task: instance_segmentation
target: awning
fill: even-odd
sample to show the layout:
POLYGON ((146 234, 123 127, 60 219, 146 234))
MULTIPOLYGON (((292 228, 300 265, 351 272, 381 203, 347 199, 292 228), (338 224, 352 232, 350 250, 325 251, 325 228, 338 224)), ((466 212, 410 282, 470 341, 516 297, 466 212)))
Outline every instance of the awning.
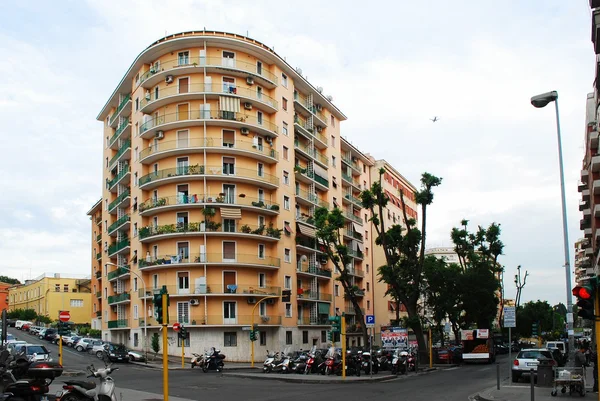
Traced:
POLYGON ((297 228, 299 232, 303 235, 313 238, 317 237, 316 236, 316 230, 313 228, 306 226, 302 224, 297 223, 297 228))
POLYGON ((359 242, 355 241, 354 241, 356 245, 356 249, 361 252, 363 252, 362 246, 359 242))
POLYGON ((334 197, 333 201, 334 207, 339 207, 339 205, 336 199, 334 197))
POLYGON ((240 102, 239 98, 232 97, 226 96, 219 96, 220 111, 240 112, 240 102))
POLYGON ((353 230, 351 231, 355 232, 359 232, 357 225, 354 223, 352 223, 352 228, 353 230))
POLYGON ((332 182, 334 186, 338 186, 337 185, 336 177, 332 177, 332 182))
POLYGON ((313 166, 314 172, 323 178, 328 179, 328 175, 326 170, 321 167, 317 164, 314 164, 313 166))
POLYGON ((329 304, 325 303, 318 303, 318 314, 329 314, 329 310, 330 308, 329 304))
POLYGON ((221 208, 220 210, 221 214, 221 218, 228 219, 241 219, 241 211, 240 209, 232 208, 221 208))
POLYGON ((291 227, 290 228, 290 223, 286 222, 284 224, 284 230, 288 235, 293 233, 291 227))

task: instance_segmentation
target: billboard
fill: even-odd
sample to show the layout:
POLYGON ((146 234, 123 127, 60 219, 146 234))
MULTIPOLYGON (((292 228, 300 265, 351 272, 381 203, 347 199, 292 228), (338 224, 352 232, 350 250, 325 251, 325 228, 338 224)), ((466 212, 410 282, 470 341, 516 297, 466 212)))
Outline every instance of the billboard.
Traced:
POLYGON ((387 327, 381 326, 381 342, 383 348, 393 348, 408 349, 409 344, 408 339, 408 330, 404 328, 396 327, 387 327))

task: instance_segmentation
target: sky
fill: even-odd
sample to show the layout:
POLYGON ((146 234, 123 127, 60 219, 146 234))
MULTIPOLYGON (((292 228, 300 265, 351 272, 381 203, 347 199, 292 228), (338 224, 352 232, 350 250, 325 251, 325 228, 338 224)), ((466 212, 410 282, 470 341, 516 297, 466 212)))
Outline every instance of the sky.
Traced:
POLYGON ((519 264, 529 273, 521 301, 542 299, 553 304, 566 301, 558 158, 554 108, 534 109, 529 103, 530 96, 556 89, 559 93, 571 260, 573 266, 573 243, 581 237, 577 187, 585 146, 584 138, 586 94, 592 91, 595 71, 588 0, 478 1, 407 0, 360 2, 352 0, 306 1, 299 3, 260 0, 246 1, 190 0, 4 1, 0 18, 0 149, 0 177, 4 195, 0 197, 0 273, 23 280, 48 272, 77 273, 91 270, 91 223, 86 213, 101 196, 102 154, 102 123, 95 118, 136 56, 149 45, 166 34, 205 29, 245 34, 271 47, 294 67, 299 67, 314 86, 321 86, 348 118, 341 127, 342 135, 360 149, 389 162, 416 186, 423 171, 444 178, 428 211, 427 246, 451 246, 450 230, 468 218, 471 229, 494 222, 501 224, 504 253, 499 260, 505 267, 506 298, 515 297, 513 277, 519 264))

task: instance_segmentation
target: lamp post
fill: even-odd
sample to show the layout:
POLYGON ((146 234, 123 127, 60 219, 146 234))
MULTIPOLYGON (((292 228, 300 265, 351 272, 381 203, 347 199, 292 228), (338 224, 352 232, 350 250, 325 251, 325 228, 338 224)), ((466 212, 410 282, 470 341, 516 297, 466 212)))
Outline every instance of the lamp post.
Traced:
POLYGON ((572 296, 570 268, 569 246, 567 222, 564 175, 562 149, 559 114, 558 103, 558 95, 556 90, 531 97, 531 104, 537 108, 542 108, 554 101, 555 107, 557 134, 559 163, 561 192, 562 211, 563 233, 565 266, 567 301, 567 319, 568 327, 569 349, 571 353, 574 349, 574 339, 572 307, 572 296))
POLYGON ((146 291, 146 287, 145 282, 142 276, 137 273, 133 271, 128 267, 124 266, 119 266, 111 262, 107 262, 106 265, 110 265, 119 268, 123 268, 127 270, 141 280, 144 290, 144 297, 143 301, 144 309, 144 346, 145 360, 147 364, 148 358, 148 354, 147 339, 148 341, 147 332, 147 316, 146 291))

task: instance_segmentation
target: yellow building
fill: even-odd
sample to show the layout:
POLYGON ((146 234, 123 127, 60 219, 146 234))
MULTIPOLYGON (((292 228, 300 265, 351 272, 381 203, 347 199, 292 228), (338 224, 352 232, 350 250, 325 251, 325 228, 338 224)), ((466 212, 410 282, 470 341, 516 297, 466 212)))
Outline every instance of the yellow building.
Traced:
POLYGON ((38 315, 46 316, 56 321, 60 311, 69 311, 71 315, 71 322, 81 324, 90 322, 90 311, 92 307, 92 298, 90 290, 90 281, 89 277, 82 276, 78 278, 65 276, 57 273, 52 274, 44 274, 32 280, 26 280, 24 284, 11 287, 8 294, 10 311, 17 309, 34 309, 38 315))
MULTIPOLYGON (((177 321, 186 325, 190 334, 190 352, 217 346, 233 361, 249 360, 250 340, 246 329, 252 322, 252 310, 263 295, 280 295, 285 288, 294 294, 290 303, 272 300, 256 307, 256 319, 261 331, 256 346, 256 360, 262 360, 267 349, 304 348, 327 343, 328 317, 335 312, 348 312, 348 324, 355 329, 358 324, 334 279, 331 263, 324 260, 315 237, 314 210, 319 206, 343 208, 348 221, 343 240, 352 246, 355 283, 366 291, 361 305, 368 313, 372 308, 373 279, 367 234, 364 229, 367 216, 360 208, 359 191, 370 184, 370 159, 340 137, 340 123, 347 118, 319 88, 315 87, 270 48, 253 39, 229 33, 200 31, 175 34, 155 42, 137 56, 97 117, 103 124, 103 199, 88 212, 92 220, 92 269, 97 299, 95 325, 102 328, 104 339, 142 347, 144 327, 155 333, 159 327, 153 316, 152 293, 165 285, 170 295, 170 323, 177 321)), ((181 343, 174 341, 167 352, 180 356, 181 343)))

